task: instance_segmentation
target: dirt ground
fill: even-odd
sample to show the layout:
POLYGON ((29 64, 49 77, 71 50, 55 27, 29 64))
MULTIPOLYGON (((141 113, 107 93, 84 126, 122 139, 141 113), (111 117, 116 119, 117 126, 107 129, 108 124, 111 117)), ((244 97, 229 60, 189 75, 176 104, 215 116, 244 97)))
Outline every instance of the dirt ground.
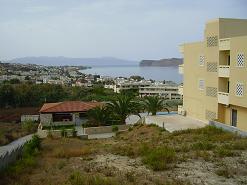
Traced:
MULTIPOLYGON (((81 140, 74 138, 69 138, 57 139, 47 138, 42 141, 42 149, 35 158, 35 165, 25 167, 19 174, 13 172, 4 174, 0 179, 0 184, 15 184, 22 185, 26 184, 35 185, 41 185, 45 184, 56 185, 74 185, 87 184, 77 179, 77 182, 71 180, 72 176, 76 172, 86 175, 88 177, 97 175, 113 181, 102 181, 102 185, 124 184, 129 185, 179 185, 194 184, 199 185, 203 184, 212 185, 235 185, 247 184, 247 139, 236 136, 216 129, 206 128, 170 133, 154 126, 139 125, 128 131, 118 134, 115 138, 95 140, 81 140), (163 147, 167 149, 171 148, 175 156, 168 158, 166 153, 162 154, 158 149, 163 147), (163 169, 157 167, 165 161, 169 164, 163 169), (148 154, 158 150, 150 156, 148 154), (155 161, 157 155, 159 161, 155 161)), ((96 185, 96 183, 88 183, 88 185, 96 185)))

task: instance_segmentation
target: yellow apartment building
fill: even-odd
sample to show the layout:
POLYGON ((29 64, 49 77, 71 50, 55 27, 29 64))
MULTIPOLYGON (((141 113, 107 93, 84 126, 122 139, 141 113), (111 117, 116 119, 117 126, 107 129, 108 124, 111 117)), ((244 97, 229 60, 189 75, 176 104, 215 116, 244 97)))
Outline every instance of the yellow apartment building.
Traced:
POLYGON ((179 66, 179 72, 184 74, 183 93, 183 111, 186 116, 207 122, 213 120, 231 126, 236 127, 241 130, 247 131, 247 20, 243 19, 231 19, 220 18, 206 22, 204 33, 204 37, 203 41, 191 43, 182 44, 179 48, 184 57, 184 64, 179 66))

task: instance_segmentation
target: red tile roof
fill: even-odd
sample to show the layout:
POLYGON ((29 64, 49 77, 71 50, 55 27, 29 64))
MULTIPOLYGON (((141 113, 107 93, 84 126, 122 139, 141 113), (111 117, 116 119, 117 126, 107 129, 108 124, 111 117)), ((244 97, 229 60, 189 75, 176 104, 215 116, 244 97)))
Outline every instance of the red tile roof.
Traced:
POLYGON ((42 107, 39 112, 42 113, 46 113, 63 112, 84 112, 96 107, 102 105, 102 103, 96 102, 90 102, 72 101, 65 101, 67 102, 51 103, 45 103, 42 107))

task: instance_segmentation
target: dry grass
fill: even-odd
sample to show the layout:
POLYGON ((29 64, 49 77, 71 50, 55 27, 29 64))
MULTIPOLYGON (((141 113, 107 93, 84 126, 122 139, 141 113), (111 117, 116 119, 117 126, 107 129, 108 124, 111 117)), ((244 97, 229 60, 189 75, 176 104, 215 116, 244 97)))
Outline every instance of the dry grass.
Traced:
POLYGON ((13 123, 0 123, 0 146, 3 145, 5 145, 19 138, 34 132, 37 129, 27 129, 22 127, 21 124, 13 123))
POLYGON ((64 158, 79 157, 91 154, 92 152, 91 148, 90 147, 80 148, 68 148, 60 147, 55 149, 54 150, 52 154, 51 152, 51 156, 54 157, 60 158, 64 158))
MULTIPOLYGON (((17 179, 23 177, 23 184, 37 185, 46 184, 63 184, 71 185, 79 183, 81 178, 85 182, 97 183, 103 179, 107 179, 105 184, 118 183, 116 184, 137 185, 147 184, 154 185, 175 185, 190 184, 190 180, 187 171, 182 179, 178 178, 176 173, 182 163, 185 167, 195 161, 202 161, 209 164, 210 175, 215 174, 212 178, 239 179, 244 178, 247 173, 245 169, 247 158, 247 139, 239 137, 233 134, 211 127, 207 127, 199 129, 192 129, 170 133, 154 126, 141 125, 137 125, 128 131, 118 134, 115 138, 99 140, 88 140, 88 141, 72 138, 50 139, 48 138, 42 141, 42 153, 37 157, 38 165, 32 169, 31 174, 19 174, 17 178, 6 177, 8 184, 19 182, 17 179), (120 165, 119 167, 109 166, 109 154, 119 156, 128 156, 125 165, 121 166, 122 162, 118 161, 119 158, 112 159, 111 164, 120 165), (99 156, 106 156, 105 161, 96 164, 95 159, 99 156), (238 168, 238 173, 233 173, 228 170, 233 169, 236 165, 238 168), (131 160, 137 160, 138 158, 141 164, 129 162, 131 160), (142 169, 143 171, 134 170, 128 171, 129 164, 132 169, 142 169), (225 160, 225 165, 219 165, 218 161, 225 160), (79 170, 78 178, 72 173, 79 170)), ((194 170, 192 165, 190 170, 194 170)))

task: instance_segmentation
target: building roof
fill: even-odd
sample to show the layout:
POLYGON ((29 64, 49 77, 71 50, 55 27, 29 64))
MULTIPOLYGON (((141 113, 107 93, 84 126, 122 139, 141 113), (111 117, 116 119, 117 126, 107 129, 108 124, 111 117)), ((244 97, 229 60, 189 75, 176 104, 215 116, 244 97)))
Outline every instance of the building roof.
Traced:
POLYGON ((90 102, 72 101, 65 101, 67 102, 49 103, 45 103, 42 107, 39 112, 42 113, 48 113, 61 112, 59 113, 68 112, 84 112, 96 107, 102 105, 102 103, 96 102, 90 102))

